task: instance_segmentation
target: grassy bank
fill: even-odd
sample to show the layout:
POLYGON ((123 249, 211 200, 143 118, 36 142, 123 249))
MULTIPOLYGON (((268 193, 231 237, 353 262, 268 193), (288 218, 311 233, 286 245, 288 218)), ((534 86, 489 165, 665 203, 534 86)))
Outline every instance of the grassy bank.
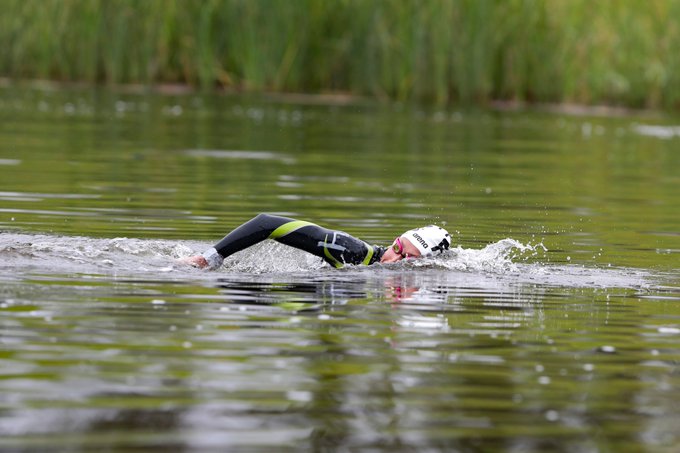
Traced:
POLYGON ((0 18, 0 76, 106 83, 185 83, 204 88, 222 86, 241 89, 304 92, 340 91, 396 99, 447 103, 510 100, 550 102, 603 103, 636 107, 680 108, 680 0, 270 0, 3 0, 0 18))

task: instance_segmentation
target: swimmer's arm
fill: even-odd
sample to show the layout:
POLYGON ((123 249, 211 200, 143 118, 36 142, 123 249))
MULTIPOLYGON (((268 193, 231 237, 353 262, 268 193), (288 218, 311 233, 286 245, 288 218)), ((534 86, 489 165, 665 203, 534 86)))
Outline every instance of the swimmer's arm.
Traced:
POLYGON ((191 265, 198 268, 210 269, 212 270, 221 267, 225 258, 239 251, 249 247, 266 239, 276 230, 283 225, 291 223, 300 223, 293 219, 265 214, 261 214, 242 225, 224 237, 221 241, 201 255, 193 256, 178 260, 182 263, 191 265))

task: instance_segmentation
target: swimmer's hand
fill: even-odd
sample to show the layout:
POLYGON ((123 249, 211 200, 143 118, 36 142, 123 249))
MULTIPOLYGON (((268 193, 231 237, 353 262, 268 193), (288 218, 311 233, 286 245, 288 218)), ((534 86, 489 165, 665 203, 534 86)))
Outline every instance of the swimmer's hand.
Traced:
POLYGON ((201 255, 193 256, 182 258, 177 260, 178 263, 190 265, 194 267, 203 269, 208 267, 209 265, 208 261, 201 255))

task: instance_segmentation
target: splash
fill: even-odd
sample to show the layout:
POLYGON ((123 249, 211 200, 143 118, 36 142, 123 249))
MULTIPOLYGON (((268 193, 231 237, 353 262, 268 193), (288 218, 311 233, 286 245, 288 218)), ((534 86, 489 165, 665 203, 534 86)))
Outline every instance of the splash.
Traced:
MULTIPOLYGON (((0 237, 0 253, 4 258, 4 263, 15 265, 48 264, 52 268, 60 268, 65 271, 84 271, 106 268, 152 271, 170 266, 178 270, 184 267, 175 263, 176 259, 200 253, 212 244, 185 241, 152 240, 128 238, 101 239, 97 238, 3 233, 0 237)), ((535 245, 525 244, 513 239, 507 238, 477 250, 458 247, 439 257, 401 263, 398 267, 425 268, 432 267, 452 270, 491 273, 507 273, 518 272, 517 262, 546 249, 542 244, 535 245)), ((322 259, 296 249, 271 241, 265 241, 226 259, 222 271, 253 274, 276 273, 295 273, 317 271, 329 267, 322 259)))
POLYGON ((178 263, 177 259, 200 253, 213 244, 196 241, 180 241, 121 238, 105 239, 85 237, 71 237, 17 233, 1 233, 0 238, 0 271, 8 277, 36 273, 64 273, 135 275, 141 274, 158 276, 162 273, 174 278, 207 279, 222 278, 226 275, 256 277, 260 275, 285 275, 289 278, 313 279, 318 278, 365 279, 368 274, 408 274, 427 279, 436 276, 481 284, 484 280, 511 285, 533 284, 572 287, 612 287, 641 288, 647 285, 651 277, 648 271, 637 269, 616 268, 606 269, 575 265, 557 265, 537 261, 547 249, 543 244, 524 244, 508 237, 479 249, 455 248, 440 256, 415 260, 407 260, 388 265, 362 266, 349 266, 339 271, 326 264, 323 260, 305 252, 271 241, 266 241, 227 258, 219 271, 209 272, 178 263))
MULTIPOLYGON (((541 252, 547 250, 542 243, 536 245, 524 244, 511 238, 507 238, 491 244, 481 249, 465 249, 460 246, 439 257, 406 261, 389 266, 389 268, 436 268, 463 271, 501 274, 521 272, 516 263, 535 257, 541 252)), ((266 241, 234 255, 226 259, 223 266, 226 271, 260 274, 265 273, 295 273, 319 270, 325 268, 330 268, 322 259, 296 249, 271 241, 266 241)), ((346 269, 356 268, 356 266, 347 266, 346 269)))
POLYGON ((260 274, 269 273, 298 273, 318 270, 329 266, 320 258, 300 250, 272 241, 265 241, 228 257, 223 264, 224 269, 231 272, 260 274))
POLYGON ((0 267, 21 268, 21 267, 32 268, 38 267, 58 272, 94 272, 105 269, 128 270, 132 271, 149 270, 153 271, 172 263, 174 259, 191 254, 193 249, 186 243, 155 240, 129 239, 125 238, 103 239, 84 237, 67 237, 61 236, 3 233, 0 237, 0 267))
MULTIPOLYGON (((507 238, 488 245, 481 249, 466 249, 459 246, 451 250, 445 255, 433 259, 436 266, 452 270, 503 274, 520 272, 518 262, 533 258, 543 252, 547 252, 547 248, 541 243, 535 245, 522 243, 514 239, 507 238)), ((427 265, 426 260, 421 265, 427 265)))

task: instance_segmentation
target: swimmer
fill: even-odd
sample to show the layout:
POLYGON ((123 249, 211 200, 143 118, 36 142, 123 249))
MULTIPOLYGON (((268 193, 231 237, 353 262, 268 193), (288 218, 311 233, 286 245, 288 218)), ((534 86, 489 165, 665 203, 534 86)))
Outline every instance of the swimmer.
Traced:
POLYGON ((260 214, 232 231, 214 246, 200 255, 185 258, 179 261, 199 268, 218 269, 226 257, 268 239, 272 239, 283 244, 303 250, 321 258, 334 267, 340 268, 347 264, 356 265, 362 264, 369 265, 376 263, 393 263, 404 259, 430 256, 436 253, 441 253, 449 248, 451 241, 449 233, 439 226, 431 225, 407 231, 395 239, 390 247, 383 247, 372 245, 341 231, 327 229, 310 222, 266 214, 260 214))

